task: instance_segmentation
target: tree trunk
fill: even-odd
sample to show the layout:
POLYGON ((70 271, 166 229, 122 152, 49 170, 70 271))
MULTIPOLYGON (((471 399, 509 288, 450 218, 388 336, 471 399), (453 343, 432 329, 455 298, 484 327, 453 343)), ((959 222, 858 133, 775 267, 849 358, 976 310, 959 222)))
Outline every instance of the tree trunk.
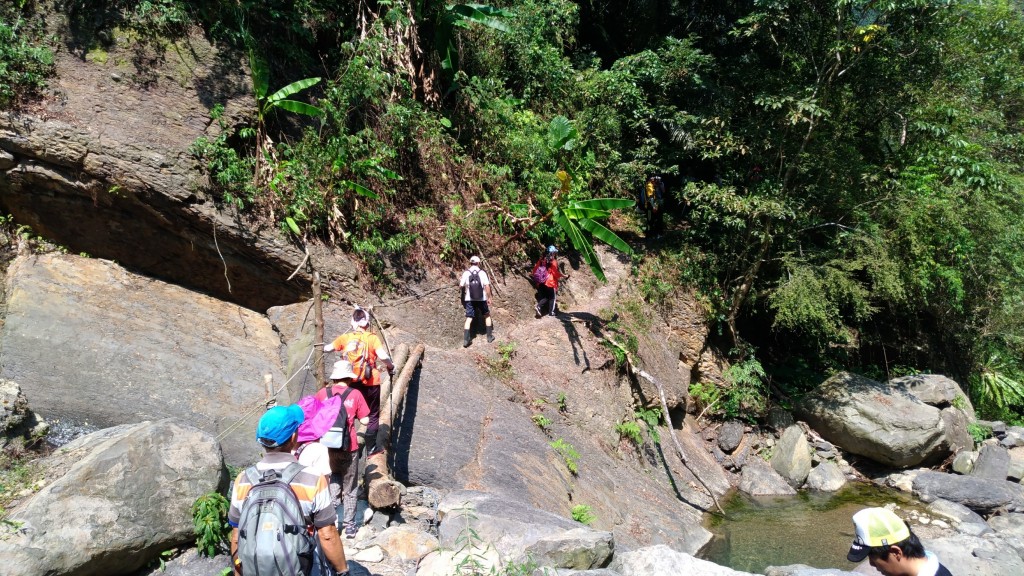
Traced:
MULTIPOLYGON (((386 508, 398 505, 403 487, 391 477, 387 464, 388 453, 395 414, 402 403, 412 377, 423 357, 425 346, 419 343, 404 364, 401 374, 394 380, 385 403, 381 406, 380 421, 377 436, 377 443, 375 449, 367 459, 366 474, 369 505, 374 508, 386 508)), ((382 389, 382 401, 384 398, 382 389)))

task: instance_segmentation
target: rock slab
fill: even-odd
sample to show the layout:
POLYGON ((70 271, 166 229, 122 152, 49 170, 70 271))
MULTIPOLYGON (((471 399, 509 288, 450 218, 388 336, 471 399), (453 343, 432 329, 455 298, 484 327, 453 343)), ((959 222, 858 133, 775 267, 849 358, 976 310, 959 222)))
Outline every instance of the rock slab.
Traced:
POLYGON ((794 425, 786 429, 776 447, 771 459, 771 465, 790 485, 796 488, 801 486, 806 479, 811 469, 812 463, 809 444, 800 426, 794 425))
POLYGON ((159 557, 160 552, 194 541, 191 507, 198 497, 218 490, 226 481, 219 448, 213 436, 173 418, 104 429, 73 441, 42 461, 47 485, 15 508, 8 519, 22 524, 19 530, 0 540, 0 557, 4 557, 2 573, 23 576, 39 576, 55 574, 128 574, 159 557))

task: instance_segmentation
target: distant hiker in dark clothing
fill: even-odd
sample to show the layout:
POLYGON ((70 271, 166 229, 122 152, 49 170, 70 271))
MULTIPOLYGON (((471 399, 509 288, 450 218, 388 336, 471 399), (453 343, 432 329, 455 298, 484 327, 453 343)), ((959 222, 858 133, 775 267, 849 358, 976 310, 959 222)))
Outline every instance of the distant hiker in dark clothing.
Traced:
POLYGON ((638 205, 644 213, 646 218, 648 235, 652 237, 661 233, 662 225, 662 210, 664 202, 665 185, 661 177, 656 175, 650 177, 646 182, 643 190, 640 195, 638 205))
POLYGON ((854 514, 855 537, 847 556, 850 562, 861 562, 867 557, 871 566, 885 576, 952 576, 948 569, 941 564, 933 553, 926 551, 919 539, 896 514, 885 508, 866 508, 854 514))
POLYGON ((465 310, 464 337, 464 347, 468 347, 471 342, 471 326, 474 318, 479 314, 484 318, 488 342, 493 342, 494 338, 492 331, 493 329, 489 306, 491 299, 491 286, 486 272, 480 269, 481 259, 475 255, 470 258, 470 267, 463 272, 459 285, 463 293, 462 298, 465 310))
POLYGON ((531 274, 531 278, 537 289, 537 302, 535 306, 536 319, 545 315, 556 316, 556 299, 560 278, 569 279, 567 275, 563 276, 559 270, 557 259, 558 250, 553 246, 549 246, 546 252, 535 265, 531 274))

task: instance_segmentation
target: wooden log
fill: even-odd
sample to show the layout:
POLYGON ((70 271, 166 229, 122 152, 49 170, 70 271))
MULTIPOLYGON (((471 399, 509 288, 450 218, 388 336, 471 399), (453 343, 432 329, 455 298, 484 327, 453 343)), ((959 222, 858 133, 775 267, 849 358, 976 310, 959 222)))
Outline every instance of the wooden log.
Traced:
POLYGON ((402 343, 396 346, 392 360, 394 365, 395 373, 397 374, 401 374, 403 368, 410 355, 410 350, 408 344, 402 343))
POLYGON ((392 478, 387 465, 388 453, 394 418, 403 401, 410 382, 423 356, 425 349, 424 344, 419 344, 411 354, 400 374, 393 382, 390 396, 382 398, 382 402, 376 447, 367 458, 365 478, 368 488, 368 501, 372 508, 389 508, 399 504, 403 486, 392 478))

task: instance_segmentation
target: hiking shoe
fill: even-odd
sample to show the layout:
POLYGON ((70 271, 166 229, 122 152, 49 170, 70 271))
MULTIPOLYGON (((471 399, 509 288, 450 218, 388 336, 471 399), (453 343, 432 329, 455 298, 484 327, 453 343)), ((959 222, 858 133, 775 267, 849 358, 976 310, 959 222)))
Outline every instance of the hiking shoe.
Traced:
POLYGON ((543 315, 538 302, 536 305, 535 303, 535 318, 540 319, 543 315))
POLYGON ((358 527, 353 525, 345 527, 344 532, 346 539, 355 539, 358 531, 358 527))

